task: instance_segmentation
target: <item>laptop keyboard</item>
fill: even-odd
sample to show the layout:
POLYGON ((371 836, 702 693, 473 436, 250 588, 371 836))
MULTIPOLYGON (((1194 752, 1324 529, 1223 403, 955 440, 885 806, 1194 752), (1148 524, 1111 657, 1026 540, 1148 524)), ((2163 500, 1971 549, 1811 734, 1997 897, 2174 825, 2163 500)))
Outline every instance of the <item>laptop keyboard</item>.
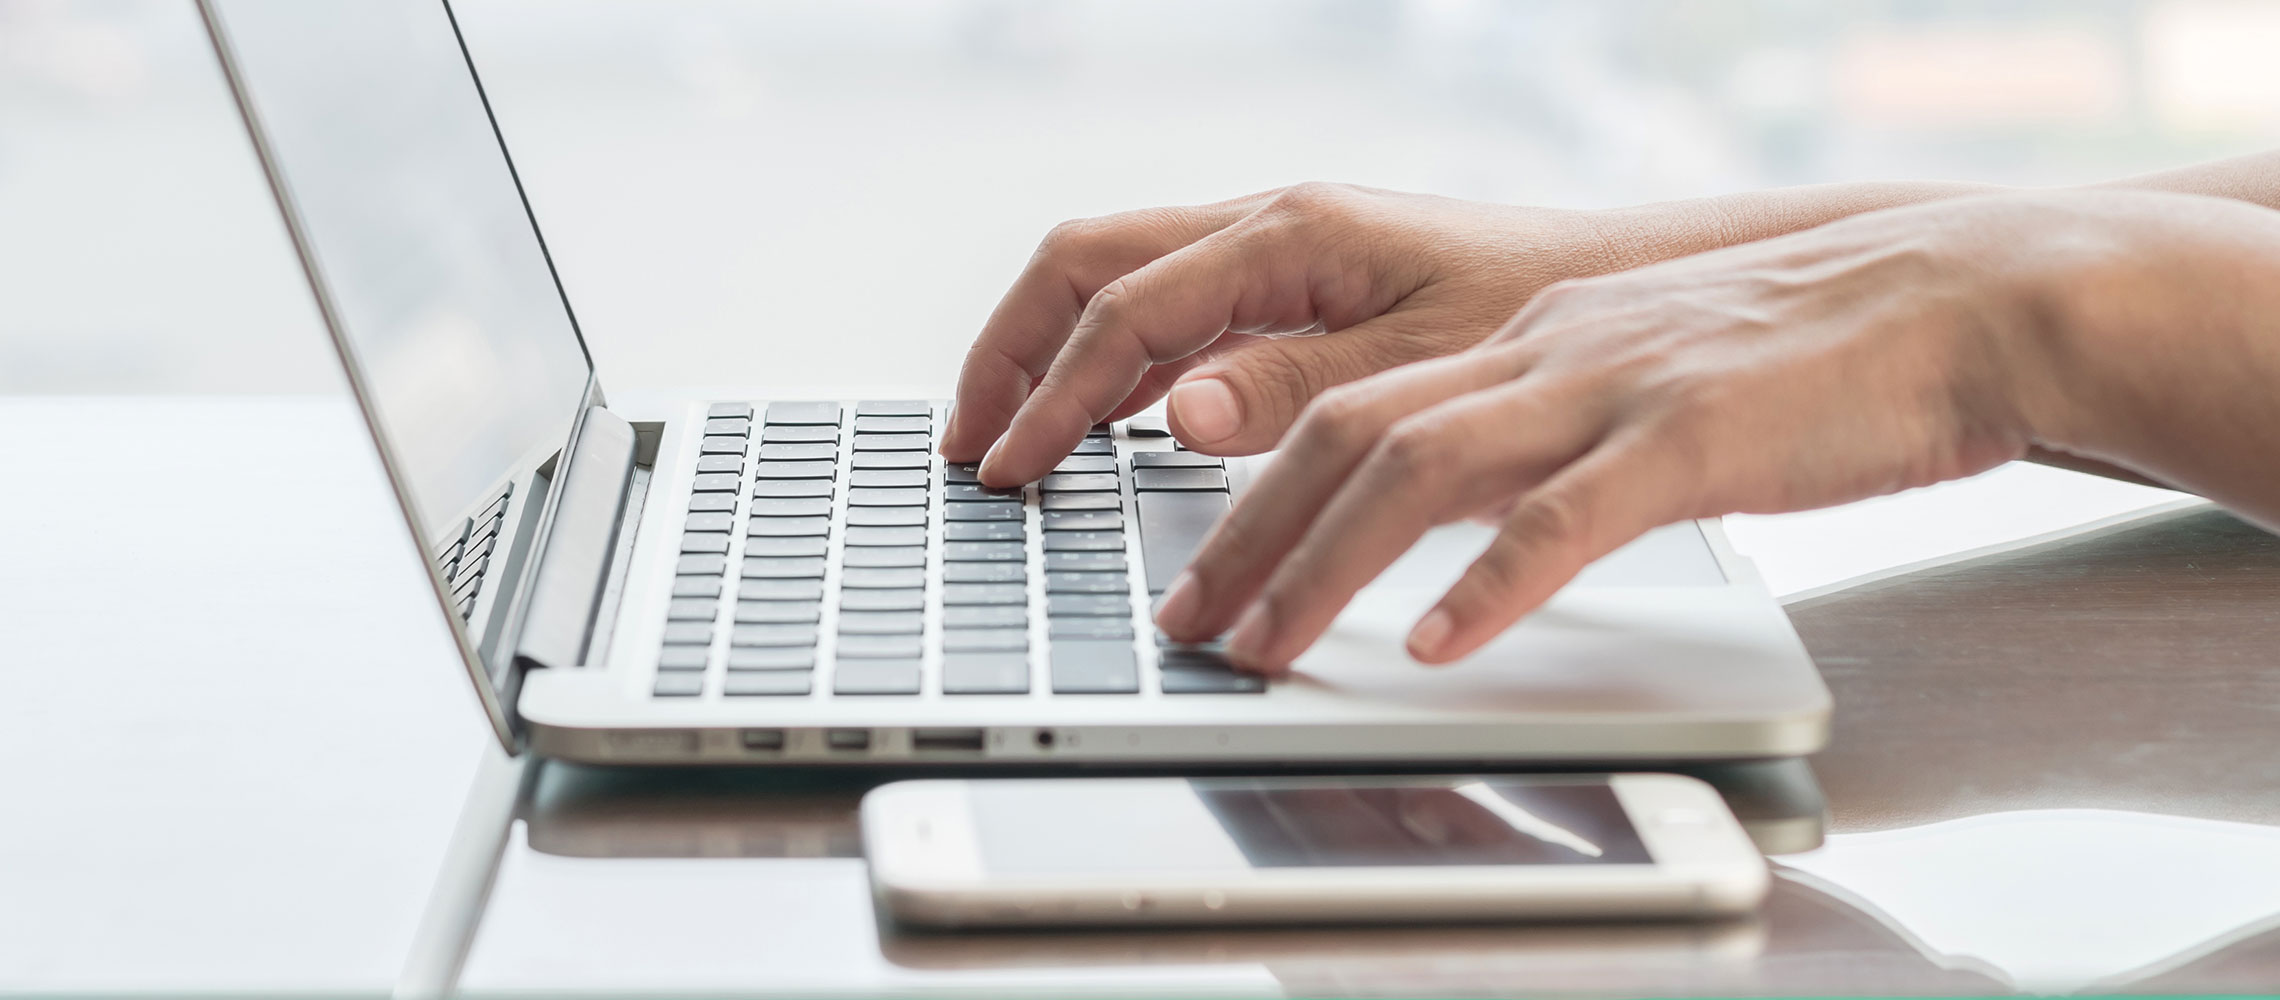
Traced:
MULTIPOLYGON (((941 411, 926 401, 869 401, 846 406, 835 402, 717 403, 708 409, 653 690, 661 698, 729 697, 1042 695, 1247 694, 1265 690, 1262 678, 1232 670, 1211 648, 1167 645, 1147 625, 1150 597, 1161 594, 1231 500, 1222 460, 1190 452, 1129 447, 1121 458, 1109 427, 1099 426, 1034 489, 995 490, 980 485, 972 465, 944 464, 934 451, 941 411), (1144 573, 1133 573, 1132 552, 1139 552, 1144 573)), ((1164 437, 1161 429, 1127 428, 1127 438, 1164 437)))
POLYGON ((452 604, 464 621, 471 616, 499 539, 511 487, 509 482, 490 500, 481 511, 461 524, 456 535, 438 546, 435 558, 439 574, 449 585, 452 604))

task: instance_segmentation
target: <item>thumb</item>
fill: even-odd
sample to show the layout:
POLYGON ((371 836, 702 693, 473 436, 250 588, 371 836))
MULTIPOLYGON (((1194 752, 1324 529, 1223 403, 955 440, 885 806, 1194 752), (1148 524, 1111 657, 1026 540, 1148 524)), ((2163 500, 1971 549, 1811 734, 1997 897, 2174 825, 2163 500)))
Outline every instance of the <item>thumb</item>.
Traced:
POLYGON ((1171 387, 1166 407, 1169 426, 1178 440, 1194 450, 1215 454, 1246 455, 1272 450, 1314 397, 1333 387, 1408 363, 1448 353, 1460 347, 1425 332, 1407 317, 1384 316, 1332 333, 1293 337, 1252 337, 1244 344, 1217 352, 1182 375, 1171 387))

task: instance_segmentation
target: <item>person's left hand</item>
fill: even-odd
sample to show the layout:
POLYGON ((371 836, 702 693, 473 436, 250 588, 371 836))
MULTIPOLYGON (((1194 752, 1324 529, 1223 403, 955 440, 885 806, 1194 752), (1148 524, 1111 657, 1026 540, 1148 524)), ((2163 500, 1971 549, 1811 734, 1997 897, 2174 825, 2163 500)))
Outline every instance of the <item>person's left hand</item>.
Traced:
POLYGON ((2067 260, 2114 244, 2081 239, 2070 213, 2044 199, 1987 199, 1878 212, 1793 235, 1548 288, 1489 341, 1456 356, 1416 363, 1330 390, 1308 407, 1277 457, 1208 539, 1160 607, 1158 625, 1174 639, 1208 640, 1233 624, 1227 653, 1247 668, 1280 672, 1319 637, 1353 595, 1437 524, 1493 512, 1503 524, 1497 538, 1408 637, 1409 652, 1423 662, 1449 662, 1473 651, 1553 594, 1587 564, 1652 528, 1688 518, 1814 508, 1973 474, 2024 454, 2034 438, 2020 407, 2019 356, 2037 350, 2042 285, 2067 260))

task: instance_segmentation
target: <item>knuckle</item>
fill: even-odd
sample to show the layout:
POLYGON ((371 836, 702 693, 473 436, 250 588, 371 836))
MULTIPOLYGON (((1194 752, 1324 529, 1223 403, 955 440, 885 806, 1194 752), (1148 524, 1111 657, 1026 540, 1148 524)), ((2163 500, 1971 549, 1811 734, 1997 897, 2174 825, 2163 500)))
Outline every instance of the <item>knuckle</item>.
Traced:
POLYGON ((1421 417, 1411 417, 1401 420, 1389 429, 1378 447, 1378 461, 1388 473, 1407 481, 1437 477, 1441 473, 1447 471, 1449 446, 1441 422, 1421 417))
POLYGON ((1588 534, 1591 519, 1588 505, 1567 488, 1548 487, 1535 491, 1518 505, 1508 520, 1505 533, 1513 541, 1515 550, 1538 551, 1549 548, 1555 549, 1579 544, 1588 534))
POLYGON ((1465 574, 1464 585, 1455 596, 1473 605, 1476 611, 1495 604, 1523 587, 1528 564, 1520 545, 1508 535, 1500 535, 1496 542, 1482 552, 1465 574))
POLYGON ((1345 212, 1350 206, 1353 196, 1353 190, 1345 185, 1320 181, 1307 181, 1282 189, 1269 204, 1277 212, 1305 218, 1332 216, 1345 212))
POLYGON ((1134 289, 1128 276, 1116 279, 1101 287, 1088 301, 1084 310, 1084 317, 1096 323, 1113 322, 1128 314, 1134 289))
POLYGON ((1367 440, 1365 399, 1362 394, 1350 388, 1332 388, 1317 396, 1303 411, 1295 436, 1300 442, 1317 448, 1344 449, 1355 447, 1367 440))

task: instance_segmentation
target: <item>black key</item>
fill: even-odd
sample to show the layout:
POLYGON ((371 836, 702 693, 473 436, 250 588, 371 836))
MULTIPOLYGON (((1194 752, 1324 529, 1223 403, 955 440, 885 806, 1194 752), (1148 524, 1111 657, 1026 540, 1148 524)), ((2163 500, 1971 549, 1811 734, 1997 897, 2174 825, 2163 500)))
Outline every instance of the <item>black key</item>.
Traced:
POLYGON ((1124 594, 1130 592, 1126 574, 1119 572, 1050 572, 1045 575, 1047 593, 1060 593, 1124 594))
POLYGON ((1266 691, 1266 679, 1261 675, 1235 670, 1224 659, 1210 653, 1166 651, 1160 661, 1162 691, 1167 694, 1258 693, 1266 691))
POLYGON ((780 443, 760 445, 758 458, 763 461, 835 461, 838 450, 835 443, 780 443))
POLYGON ((851 461, 855 470, 875 470, 928 469, 931 465, 931 456, 923 452, 906 452, 873 451, 856 453, 851 461))
POLYGON ((1048 493, 1059 492, 1095 492, 1106 491, 1113 492, 1119 489, 1118 477, 1111 473, 1056 473, 1047 475, 1040 483, 1041 490, 1048 493))
POLYGON ((1007 502, 984 503, 976 502, 946 504, 943 509, 945 521, 1007 521, 1020 522, 1023 518, 1022 504, 1007 502))
POLYGON ((1138 693, 1138 670, 1134 651, 1128 643, 1108 641, 1070 641, 1054 643, 1050 649, 1051 687, 1056 694, 1138 693))
POLYGON ((840 406, 836 402, 826 401, 771 402, 766 409, 766 423, 773 425, 837 425, 840 420, 840 406))
POLYGON ((922 588, 925 583, 925 572, 920 569, 896 569, 853 568, 844 570, 841 579, 842 588, 851 589, 903 589, 922 588))
POLYGON ((904 589, 867 589, 845 590, 841 593, 840 606, 843 611, 918 611, 924 608, 924 590, 917 588, 904 589))
POLYGON ((1019 583, 950 583, 943 587, 943 602, 946 606, 957 605, 1025 605, 1027 600, 1026 587, 1019 583))
POLYGON ((762 461, 756 467, 756 478, 761 480, 782 479, 830 479, 836 475, 836 463, 831 461, 762 461))
POLYGON ((741 624, 814 624, 820 620, 821 601, 739 601, 736 607, 735 622, 741 624))
POLYGON ((740 573, 742 577, 752 579, 820 579, 825 574, 825 560, 818 558, 747 557, 743 562, 740 573))
POLYGON ((860 412, 854 422, 854 429, 857 434, 879 433, 884 434, 927 433, 931 431, 931 419, 923 414, 915 416, 864 416, 860 412))
POLYGON ((808 672, 777 671, 763 672, 730 673, 724 681, 723 695, 733 697, 766 696, 805 696, 811 691, 812 677, 808 672))
POLYGON ((720 473, 741 474, 743 464, 741 454, 713 454, 700 456, 696 471, 700 473, 720 473))
POLYGON ((930 402, 923 400, 872 400, 857 402, 856 411, 857 417, 872 416, 928 416, 931 411, 930 402))
POLYGON ((745 579, 740 582, 737 593, 740 600, 785 600, 816 601, 822 599, 823 589, 821 580, 807 579, 745 579))
POLYGON ((699 512, 690 514, 685 521, 684 530, 690 532, 727 532, 733 527, 733 514, 728 512, 699 512))
POLYGON ((950 521, 944 524, 944 537, 946 541, 1018 541, 1026 538, 1026 526, 1019 521, 950 521))
POLYGON ((924 615, 917 611, 869 611, 843 611, 838 620, 838 630, 841 635, 915 635, 923 631, 924 615))
POLYGON ((1043 494, 1041 508, 1047 511, 1074 510, 1121 510, 1122 499, 1120 494, 1112 492, 1094 492, 1088 493, 1065 492, 1043 494))
POLYGON ((835 442, 839 439, 837 425, 801 426, 792 426, 771 424, 762 430, 762 443, 810 443, 835 442))
POLYGON ((1063 640, 1123 640, 1128 643, 1135 635, 1131 622, 1127 619, 1104 617, 1062 617, 1048 619, 1048 633, 1057 644, 1063 640))
POLYGON ((728 668, 731 672, 744 671, 807 671, 814 667, 816 657, 813 647, 783 646, 779 647, 738 647, 729 649, 728 668))
POLYGON ((978 464, 953 463, 945 465, 945 481, 949 483, 957 483, 972 484, 979 483, 978 474, 978 464))
POLYGON ((1088 437, 1071 450, 1074 455, 1114 455, 1113 441, 1107 438, 1092 438, 1088 437))
POLYGON ((1105 423, 1100 423, 1091 426, 1087 432, 1087 437, 1098 437, 1103 438, 1112 436, 1113 430, 1112 425, 1105 423))
POLYGON ((1017 487, 999 489, 982 486, 978 483, 946 483, 943 496, 945 502, 976 502, 1013 499, 1019 499, 1022 495, 1021 489, 1017 487))
POLYGON ((653 689, 653 695, 661 697, 694 697, 701 694, 704 686, 704 674, 699 672, 673 671, 675 672, 661 672, 657 675, 653 689))
POLYGON ((1166 438, 1170 436, 1167 424, 1163 417, 1145 416, 1131 418, 1125 422, 1127 436, 1131 438, 1153 439, 1166 438))
POLYGON ((717 599, 697 598, 676 598, 669 602, 668 620, 693 620, 710 622, 716 617, 718 608, 717 599))
POLYGON ((837 655, 842 659, 842 667, 846 658, 916 658, 922 655, 922 638, 917 635, 842 635, 838 641, 837 655))
POLYGON ((777 537, 821 536, 828 534, 829 517, 754 517, 748 523, 748 534, 754 536, 777 537))
POLYGON ((709 647, 701 645, 675 645, 662 647, 658 660, 659 671, 682 670, 703 670, 708 664, 709 647))
POLYGON ((754 483, 753 495, 757 498, 828 498, 833 494, 834 482, 828 479, 810 479, 806 480, 765 480, 754 483))
POLYGON ((685 532, 681 540, 680 550, 684 553, 727 553, 731 535, 725 532, 685 532))
POLYGON ((747 402, 718 402, 710 405, 707 414, 709 418, 738 418, 749 419, 753 413, 753 407, 747 402))
POLYGON ((1209 468, 1142 468, 1135 471, 1134 484, 1136 491, 1224 491, 1228 489, 1228 481, 1224 470, 1209 468))
POLYGON ((710 493, 717 492, 734 493, 741 487, 741 475, 731 473, 706 473, 694 475, 691 491, 697 493, 710 493))
POLYGON ((702 575, 719 576, 726 572, 726 558, 720 555, 693 554, 681 556, 677 562, 676 573, 680 575, 702 575))
POLYGON ((1132 613, 1130 598, 1126 595, 1069 593, 1048 594, 1047 613, 1049 617, 1092 617, 1105 616, 1129 619, 1132 613))
POLYGON ((747 539, 744 554, 748 557, 821 557, 825 555, 828 547, 827 539, 820 536, 798 537, 752 537, 747 539))
POLYGON ((703 576, 676 576, 671 595, 677 597, 694 597, 717 598, 721 588, 721 582, 718 574, 703 576))
POLYGON ((945 542, 942 556, 946 562, 974 562, 1021 561, 1026 558, 1025 545, 1017 541, 980 542, 972 541, 945 542))
POLYGON ((1136 502, 1141 547, 1147 587, 1152 594, 1163 592, 1192 558, 1197 548, 1219 518, 1229 510, 1230 500, 1225 493, 1146 493, 1138 496, 1136 502))
POLYGON ((670 622, 665 626, 663 640, 666 644, 679 645, 705 645, 711 642, 713 635, 713 626, 710 621, 703 622, 670 622))
POLYGON ((926 530, 921 526, 881 527, 877 526, 859 526, 847 528, 845 538, 848 546, 923 546, 926 541, 926 530))
POLYGON ((1039 522, 1045 531, 1082 530, 1086 531, 1105 530, 1120 530, 1124 527, 1122 511, 1043 511, 1039 522))
POLYGON ((703 430, 704 435, 746 436, 750 433, 751 422, 749 418, 712 418, 706 420, 703 430))
POLYGON ((701 439, 700 454, 727 454, 742 455, 746 448, 747 442, 744 437, 732 436, 706 436, 701 439))
POLYGON ((927 490, 923 489, 851 489, 848 495, 849 506, 881 506, 922 507, 926 505, 927 490))
POLYGON ((1060 531, 1047 533, 1043 536, 1045 550, 1049 553, 1059 551, 1124 551, 1126 547, 1125 537, 1121 531, 1060 531))
POLYGON ((818 633, 815 624, 801 623, 797 624, 738 624, 731 629, 730 646, 747 647, 814 647, 818 633))
POLYGON ((1125 554, 1121 551, 1049 551, 1045 554, 1044 566, 1047 571, 1123 572, 1126 568, 1125 554))
POLYGON ((914 695, 919 693, 921 666, 917 659, 843 660, 836 665, 833 678, 833 693, 841 695, 914 695))
POLYGON ((895 488, 924 487, 929 485, 930 474, 924 469, 872 469, 851 471, 849 482, 850 487, 875 488, 895 488))
POLYGON ((860 451, 929 451, 932 447, 930 434, 858 434, 854 436, 854 449, 860 451))
POLYGON ((941 578, 946 583, 1019 583, 1026 580, 1026 566, 1021 562, 947 562, 942 565, 941 578))
POLYGON ((1029 690, 1030 672, 1026 654, 1019 652, 967 652, 945 655, 942 662, 942 690, 944 694, 1025 694, 1029 690))
POLYGON ((844 550, 843 566, 853 568, 916 568, 925 566, 925 550, 923 546, 901 546, 897 547, 850 547, 844 550))
POLYGON ((1217 457, 1182 451, 1145 451, 1132 453, 1131 460, 1135 470, 1149 468, 1223 468, 1223 460, 1217 457))
POLYGON ((1113 456, 1089 455, 1073 455, 1064 459, 1056 465, 1053 471, 1057 473, 1116 473, 1116 464, 1113 456))
POLYGON ((752 506, 752 514, 756 517, 828 517, 831 505, 828 497, 800 497, 796 498, 772 498, 756 499, 752 506))
POLYGON ((1022 652, 1028 649, 1028 633, 1026 628, 996 628, 992 629, 946 629, 942 635, 942 648, 947 653, 974 652, 1022 652))
POLYGON ((1024 628, 1027 624, 1026 606, 1018 605, 959 605, 943 607, 942 612, 942 623, 945 630, 995 628, 1024 628))
POLYGON ((850 507, 847 512, 847 524, 852 527, 885 527, 924 526, 927 521, 927 513, 923 507, 850 507))
POLYGON ((689 499, 689 511, 694 512, 733 512, 737 498, 731 494, 692 494, 689 499))

